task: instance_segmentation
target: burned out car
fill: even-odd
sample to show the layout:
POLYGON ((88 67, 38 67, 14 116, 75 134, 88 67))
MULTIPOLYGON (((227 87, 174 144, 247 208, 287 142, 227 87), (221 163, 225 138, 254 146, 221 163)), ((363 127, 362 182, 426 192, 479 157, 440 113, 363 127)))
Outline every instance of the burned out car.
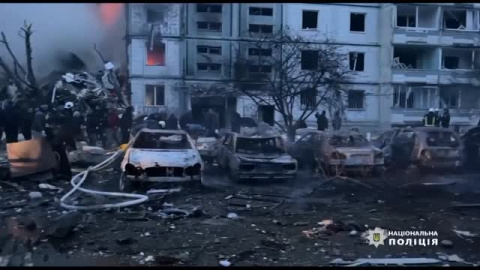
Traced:
POLYGON ((371 144, 361 133, 351 132, 343 132, 323 133, 313 138, 314 142, 313 142, 315 154, 314 154, 317 164, 323 168, 328 173, 355 171, 360 171, 364 173, 368 173, 372 172, 376 174, 383 171, 384 163, 384 159, 383 152, 379 149, 371 144))
POLYGON ((195 141, 196 147, 200 154, 202 159, 204 162, 213 163, 215 159, 217 156, 217 138, 213 137, 198 137, 195 141))
POLYGON ((300 168, 308 168, 312 169, 316 168, 317 164, 315 160, 315 149, 319 147, 319 144, 321 140, 321 137, 324 132, 316 129, 307 128, 305 129, 298 129, 296 132, 296 137, 294 142, 288 145, 287 151, 292 157, 296 159, 300 168))
POLYGON ((230 179, 234 181, 238 181, 246 179, 273 179, 282 180, 295 179, 297 172, 297 161, 287 154, 285 148, 283 139, 279 136, 268 135, 260 136, 245 135, 229 132, 224 135, 218 148, 217 161, 220 167, 228 169, 230 179))
POLYGON ((138 132, 130 144, 121 165, 122 174, 119 186, 121 190, 125 189, 127 185, 144 181, 149 182, 176 182, 193 180, 197 180, 201 181, 203 173, 203 163, 199 153, 193 141, 185 131, 177 130, 153 130, 144 128, 138 132))
POLYGON ((420 168, 449 168, 453 169, 458 168, 462 165, 463 148, 460 142, 460 139, 456 133, 447 129, 436 127, 419 127, 411 129, 402 129, 394 134, 389 146, 391 150, 391 159, 393 163, 405 166, 413 164, 420 168))

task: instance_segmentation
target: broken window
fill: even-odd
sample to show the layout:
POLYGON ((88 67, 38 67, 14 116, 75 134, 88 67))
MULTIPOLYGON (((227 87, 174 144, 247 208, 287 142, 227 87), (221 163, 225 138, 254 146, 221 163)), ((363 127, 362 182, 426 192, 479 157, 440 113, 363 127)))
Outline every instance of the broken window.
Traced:
POLYGON ((441 89, 440 92, 440 108, 458 108, 458 103, 460 96, 460 91, 457 89, 451 89, 446 88, 448 89, 441 89))
POLYGON ((397 6, 397 26, 400 27, 416 27, 416 7, 410 6, 397 6))
POLYGON ((215 63, 198 63, 197 66, 197 70, 202 71, 220 71, 221 67, 221 64, 215 63))
POLYGON ((158 11, 150 9, 147 9, 146 13, 147 23, 155 23, 163 20, 163 12, 158 11))
POLYGON ((220 31, 221 31, 222 25, 222 23, 216 22, 197 22, 197 28, 200 30, 220 31))
POLYGON ((414 94, 412 91, 408 91, 406 88, 402 88, 398 87, 400 88, 394 90, 393 101, 393 107, 406 108, 413 108, 414 106, 414 94), (408 98, 407 96, 408 93, 408 98))
POLYGON ((443 24, 445 29, 462 29, 462 30, 466 28, 466 15, 467 11, 465 10, 445 10, 443 16, 443 24))
POLYGON ((315 109, 317 102, 317 93, 316 89, 306 89, 300 93, 300 100, 301 106, 304 106, 306 110, 311 110, 315 109))
POLYGON ((443 59, 443 68, 448 69, 458 69, 459 67, 459 57, 455 56, 444 56, 443 59))
POLYGON ((319 52, 315 50, 302 50, 301 53, 301 69, 304 70, 316 70, 318 67, 318 62, 319 52))
POLYGON ((147 58, 146 65, 149 66, 165 66, 165 44, 161 42, 153 42, 152 46, 147 48, 147 58))
POLYGON ((273 25, 254 24, 253 24, 249 24, 249 32, 254 33, 262 33, 266 34, 274 32, 273 31, 273 25))
POLYGON ((253 154, 282 154, 285 152, 283 142, 281 137, 275 138, 250 138, 238 137, 236 141, 236 153, 253 154))
POLYGON ((205 4, 201 3, 203 4, 197 4, 197 12, 201 12, 216 13, 221 13, 222 11, 222 4, 205 4))
POLYGON ((166 88, 162 85, 146 85, 145 88, 145 105, 148 106, 161 106, 165 105, 165 93, 164 88, 166 88))
POLYGON ((250 73, 271 73, 272 71, 272 67, 268 65, 249 65, 248 69, 250 73))
POLYGON ((350 16, 350 31, 353 32, 365 32, 365 15, 367 14, 361 13, 351 13, 350 16))
POLYGON ((350 52, 349 55, 349 66, 351 71, 364 71, 364 53, 356 52, 350 52))
POLYGON ((318 11, 308 11, 304 10, 302 14, 302 29, 317 29, 318 25, 318 11))
POLYGON ((364 103, 364 98, 365 94, 364 91, 356 90, 352 90, 348 91, 348 108, 351 109, 363 109, 364 103))
POLYGON ((266 16, 273 16, 273 9, 271 8, 266 8, 254 7, 250 7, 249 10, 249 15, 266 16))
POLYGON ((248 54, 251 56, 270 56, 272 55, 272 51, 271 49, 255 48, 249 48, 248 50, 248 54))
POLYGON ((222 49, 221 51, 221 46, 210 46, 198 45, 197 48, 197 53, 203 53, 210 54, 221 55, 222 49))

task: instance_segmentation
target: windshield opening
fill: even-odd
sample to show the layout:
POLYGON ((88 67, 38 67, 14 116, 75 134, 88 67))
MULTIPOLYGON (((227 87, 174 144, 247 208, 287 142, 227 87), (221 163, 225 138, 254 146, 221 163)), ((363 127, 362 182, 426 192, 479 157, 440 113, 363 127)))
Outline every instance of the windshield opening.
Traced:
POLYGON ((138 137, 133 146, 133 148, 144 149, 149 149, 170 150, 177 149, 181 150, 186 149, 192 149, 190 144, 185 134, 156 133, 142 132, 138 137))
POLYGON ((367 146, 369 143, 367 139, 361 135, 333 135, 330 139, 329 141, 330 145, 338 147, 354 147, 367 146))
POLYGON ((428 146, 437 147, 458 147, 459 143, 455 135, 451 132, 427 132, 427 144, 428 146))
POLYGON ((252 154, 282 154, 285 152, 283 146, 282 138, 278 137, 276 138, 237 138, 236 151, 237 153, 252 154))

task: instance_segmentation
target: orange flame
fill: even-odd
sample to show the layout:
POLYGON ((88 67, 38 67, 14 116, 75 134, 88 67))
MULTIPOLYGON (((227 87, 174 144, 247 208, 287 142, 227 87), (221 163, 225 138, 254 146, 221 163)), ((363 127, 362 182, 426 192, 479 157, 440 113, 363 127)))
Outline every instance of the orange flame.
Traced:
POLYGON ((115 23, 120 17, 122 15, 123 7, 124 3, 103 3, 101 4, 100 5, 100 12, 102 20, 105 25, 111 25, 115 23))

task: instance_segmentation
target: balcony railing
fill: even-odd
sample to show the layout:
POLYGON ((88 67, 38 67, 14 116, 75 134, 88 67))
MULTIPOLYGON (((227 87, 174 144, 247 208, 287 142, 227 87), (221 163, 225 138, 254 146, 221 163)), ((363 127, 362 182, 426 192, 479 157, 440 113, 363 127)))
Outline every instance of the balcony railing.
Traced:
POLYGON ((393 69, 392 74, 392 81, 395 83, 416 83, 437 84, 438 80, 439 71, 435 70, 427 69, 393 69))

